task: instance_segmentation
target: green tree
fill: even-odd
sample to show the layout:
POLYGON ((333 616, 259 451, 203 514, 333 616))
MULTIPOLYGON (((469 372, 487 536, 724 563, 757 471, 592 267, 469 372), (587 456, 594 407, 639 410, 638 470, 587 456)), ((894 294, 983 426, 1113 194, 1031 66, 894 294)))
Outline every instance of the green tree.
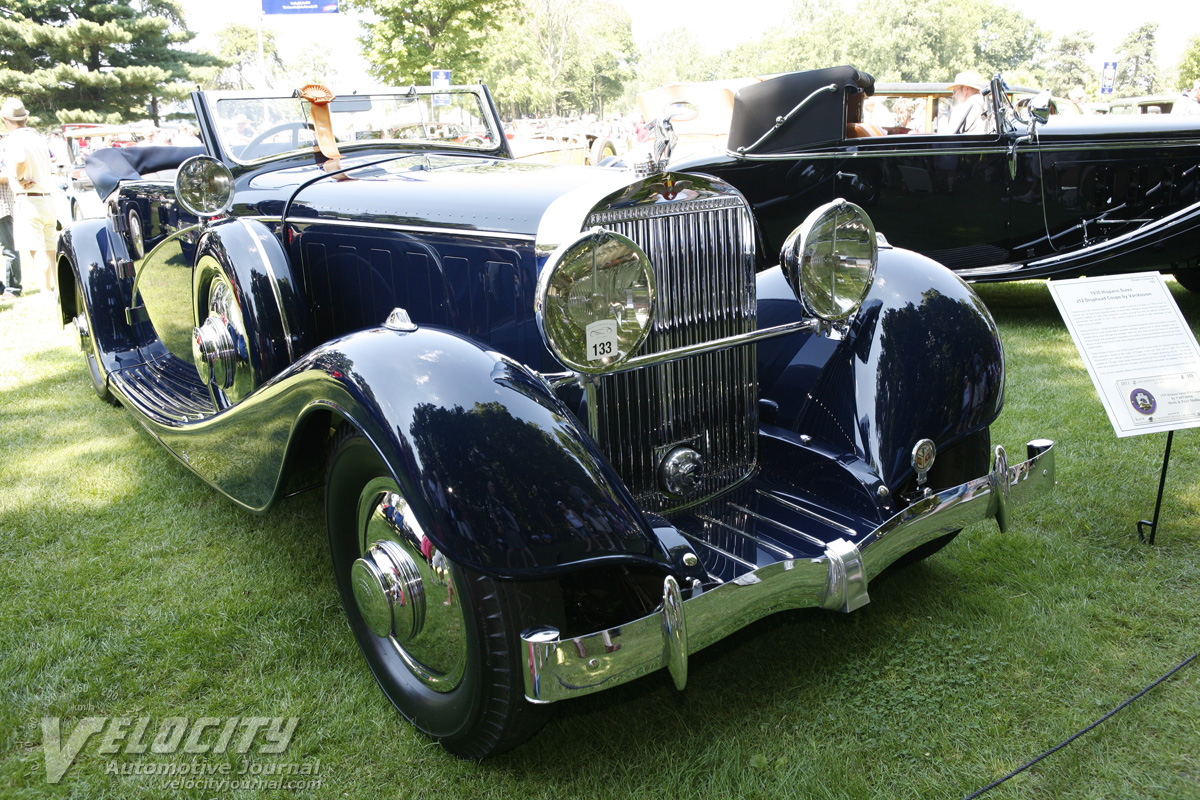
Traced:
POLYGON ((211 88, 226 89, 251 89, 264 78, 270 83, 272 77, 280 74, 284 66, 278 52, 273 31, 262 30, 262 44, 263 64, 259 65, 259 28, 235 23, 222 28, 217 34, 219 44, 217 53, 225 65, 210 84, 211 88))
POLYGON ((460 82, 469 82, 479 77, 485 62, 484 51, 490 37, 508 16, 515 0, 345 0, 346 7, 370 12, 376 20, 364 24, 367 34, 361 39, 372 75, 387 83, 428 85, 431 69, 451 69, 460 82))
POLYGON ((638 52, 632 33, 632 23, 628 13, 621 6, 606 2, 594 2, 580 6, 583 13, 576 16, 578 28, 575 32, 575 45, 571 48, 566 75, 567 90, 564 99, 574 107, 603 116, 607 105, 621 97, 626 84, 633 80, 638 52))
POLYGON ((1150 94, 1158 91, 1159 81, 1158 69, 1154 57, 1158 23, 1150 22, 1142 25, 1128 34, 1117 49, 1117 73, 1115 77, 1114 94, 1118 97, 1150 94))
POLYGON ((716 79, 718 75, 719 60, 714 53, 708 53, 693 32, 685 28, 676 28, 661 34, 643 48, 639 64, 636 87, 639 92, 676 82, 696 82, 716 79))
POLYGON ((0 93, 21 96, 38 124, 57 121, 121 122, 147 118, 159 120, 161 103, 184 97, 191 88, 211 74, 218 62, 214 55, 181 49, 195 37, 186 27, 178 0, 136 0, 120 3, 97 3, 79 0, 10 0, 4 14, 0 16, 0 93))
POLYGON ((957 71, 978 68, 976 50, 980 24, 974 3, 951 0, 916 0, 903 4, 885 0, 861 0, 854 11, 842 15, 830 46, 839 52, 829 63, 851 63, 882 81, 926 81, 949 80, 957 71))
POLYGON ((1040 77, 1042 70, 1040 64, 1050 42, 1050 34, 1043 30, 1032 20, 1009 6, 987 0, 975 4, 974 12, 977 16, 975 39, 975 68, 987 75, 996 72, 1011 74, 1024 71, 1040 77))
POLYGON ((1091 32, 1082 30, 1060 36, 1048 54, 1045 87, 1051 90, 1055 95, 1067 96, 1070 91, 1078 86, 1091 91, 1094 95, 1099 83, 1099 73, 1091 64, 1095 48, 1091 32))
POLYGON ((848 32, 849 26, 843 24, 841 6, 831 0, 795 0, 788 17, 782 24, 766 30, 759 39, 741 43, 725 51, 715 60, 714 73, 721 78, 756 76, 829 66, 849 61, 845 48, 836 45, 848 32))
POLYGON ((514 116, 533 113, 558 114, 582 111, 602 112, 605 106, 623 95, 626 83, 632 80, 637 53, 628 14, 614 3, 579 0, 522 0, 508 25, 492 33, 487 49, 483 75, 505 112, 514 116))
POLYGON ((337 57, 330 48, 320 44, 314 43, 305 46, 300 52, 294 65, 289 64, 282 79, 297 87, 311 83, 319 83, 328 86, 336 92, 339 84, 338 72, 334 65, 337 57))
POLYGON ((1177 88, 1181 90, 1190 88, 1195 80, 1200 79, 1200 33, 1189 38, 1176 69, 1177 88))

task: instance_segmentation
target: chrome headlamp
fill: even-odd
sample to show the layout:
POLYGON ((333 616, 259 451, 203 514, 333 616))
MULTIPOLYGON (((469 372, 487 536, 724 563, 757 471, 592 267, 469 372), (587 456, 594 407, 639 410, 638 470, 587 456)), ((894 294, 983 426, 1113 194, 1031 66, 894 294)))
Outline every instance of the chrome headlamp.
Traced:
POLYGON ((781 264, 791 286, 807 312, 824 320, 835 322, 845 320, 855 313, 863 301, 873 281, 878 255, 878 244, 873 224, 864 210, 855 204, 842 200, 836 200, 813 211, 800 226, 791 233, 781 250, 781 264))
POLYGON ((656 291, 651 264, 647 256, 631 239, 614 232, 594 227, 556 249, 542 270, 536 293, 535 310, 540 332, 549 349, 568 368, 585 374, 599 374, 611 371, 639 350, 649 332, 653 318, 656 291))

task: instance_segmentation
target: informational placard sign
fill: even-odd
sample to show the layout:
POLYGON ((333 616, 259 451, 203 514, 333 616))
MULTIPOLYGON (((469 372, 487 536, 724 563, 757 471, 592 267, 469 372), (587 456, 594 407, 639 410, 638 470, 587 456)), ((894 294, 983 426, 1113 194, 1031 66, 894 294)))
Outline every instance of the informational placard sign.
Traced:
POLYGON ((281 14, 338 13, 338 0, 262 0, 262 13, 268 15, 281 14))
MULTIPOLYGON (((436 89, 448 90, 451 85, 451 70, 435 69, 431 71, 431 86, 436 89)), ((450 106, 450 96, 447 94, 438 94, 433 97, 433 106, 437 107, 442 106, 446 107, 450 106)))
POLYGON ((1105 95, 1112 94, 1117 70, 1117 62, 1113 61, 1105 61, 1103 67, 1101 81, 1101 95, 1105 95))
POLYGON ((1083 360, 1117 436, 1124 437, 1200 426, 1200 347, 1175 302, 1163 277, 1157 272, 1054 281, 1047 285, 1083 360))

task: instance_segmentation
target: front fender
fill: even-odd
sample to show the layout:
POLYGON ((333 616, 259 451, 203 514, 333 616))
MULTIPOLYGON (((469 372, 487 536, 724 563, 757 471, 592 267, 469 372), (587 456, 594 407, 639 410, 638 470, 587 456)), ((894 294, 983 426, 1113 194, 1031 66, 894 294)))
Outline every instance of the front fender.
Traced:
POLYGON ((201 422, 170 423, 139 413, 147 427, 200 476, 243 506, 264 511, 278 494, 286 452, 296 446, 307 415, 330 410, 365 434, 387 464, 427 535, 452 561, 498 577, 535 576, 579 564, 601 561, 641 562, 666 572, 669 558, 618 477, 549 389, 522 366, 456 333, 428 327, 406 333, 381 327, 353 334, 317 347, 239 404, 201 422))
MULTIPOLYGON (((763 398, 769 401, 767 420, 810 439, 831 452, 851 453, 893 490, 911 473, 911 450, 918 439, 931 438, 940 451, 993 423, 1003 404, 1004 365, 1002 348, 995 324, 985 306, 965 283, 936 262, 907 250, 881 248, 875 282, 847 334, 841 339, 815 334, 799 334, 758 345, 763 398)), ((803 319, 801 308, 779 268, 759 274, 759 326, 765 327, 803 319)))
POLYGON ((1003 349, 996 325, 985 305, 967 284, 940 264, 910 251, 892 250, 890 259, 883 259, 855 334, 853 367, 858 439, 865 457, 888 485, 894 487, 911 472, 912 447, 922 438, 932 439, 941 451, 993 423, 1003 407, 1005 371, 1003 349))

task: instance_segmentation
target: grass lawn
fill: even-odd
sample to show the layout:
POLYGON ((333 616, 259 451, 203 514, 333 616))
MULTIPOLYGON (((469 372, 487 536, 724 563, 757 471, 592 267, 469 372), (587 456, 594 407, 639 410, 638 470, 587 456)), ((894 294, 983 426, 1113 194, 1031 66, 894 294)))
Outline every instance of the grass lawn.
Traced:
MULTIPOLYGON (((1028 438, 1056 438, 1059 488, 1051 498, 1016 510, 1009 533, 978 525, 930 560, 871 587, 872 604, 850 616, 810 610, 771 616, 692 658, 687 691, 678 694, 665 672, 608 692, 564 704, 544 732, 512 753, 478 764, 453 759, 402 721, 375 686, 345 624, 330 572, 318 493, 286 499, 265 517, 241 511, 201 483, 136 426, 126 411, 104 405, 92 393, 71 335, 54 324, 50 305, 35 296, 0 307, 0 797, 110 798, 290 795, 365 798, 716 798, 720 797, 961 798, 1080 729, 1200 648, 1200 430, 1177 433, 1157 546, 1138 544, 1134 523, 1152 514, 1165 434, 1117 440, 1043 283, 981 287, 1001 328, 1008 356, 1007 407, 992 436, 1016 458, 1028 438), (280 756, 203 753, 193 758, 202 766, 288 763, 315 766, 322 785, 301 791, 171 789, 165 777, 118 774, 145 765, 192 761, 192 755, 103 751, 102 734, 89 740, 59 784, 47 784, 42 718, 60 718, 63 741, 88 717, 149 718, 152 735, 169 719, 298 717, 292 742, 280 756)), ((1097 730, 986 796, 990 798, 1200 798, 1200 664, 1190 667, 1097 730)), ((1200 323, 1200 298, 1174 287, 1185 317, 1200 323)))

